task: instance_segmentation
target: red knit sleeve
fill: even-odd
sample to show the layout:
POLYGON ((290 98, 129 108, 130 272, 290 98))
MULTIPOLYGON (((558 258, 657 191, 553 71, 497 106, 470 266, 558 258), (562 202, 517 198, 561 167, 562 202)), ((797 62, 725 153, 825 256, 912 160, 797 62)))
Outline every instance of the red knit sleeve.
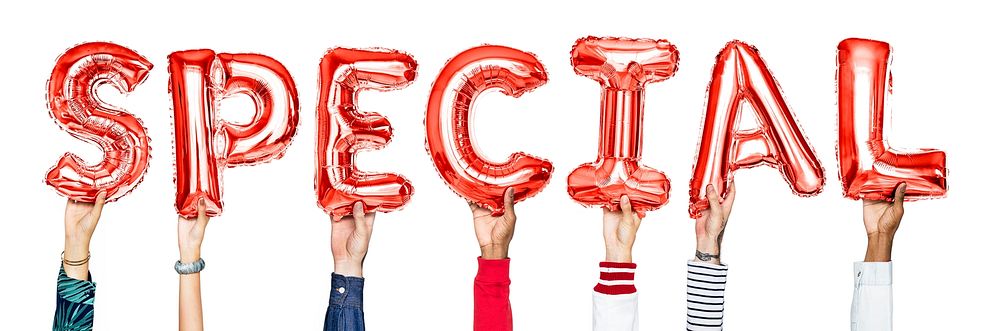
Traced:
POLYGON ((474 331, 511 331, 513 327, 511 305, 509 299, 509 288, 510 284, 509 271, 510 259, 490 260, 478 258, 479 268, 474 284, 474 331))

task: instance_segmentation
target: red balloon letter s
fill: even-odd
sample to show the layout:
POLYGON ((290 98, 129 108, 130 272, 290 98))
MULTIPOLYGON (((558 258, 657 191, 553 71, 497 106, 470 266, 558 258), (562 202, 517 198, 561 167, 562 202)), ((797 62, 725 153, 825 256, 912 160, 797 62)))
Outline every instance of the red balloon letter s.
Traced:
POLYGON ((900 181, 908 183, 905 195, 908 200, 915 198, 943 197, 947 192, 945 160, 945 153, 939 150, 927 149, 911 152, 899 152, 889 147, 883 136, 883 123, 890 118, 884 104, 891 94, 892 78, 889 69, 891 53, 890 45, 880 41, 861 39, 845 39, 838 46, 839 141, 838 152, 840 171, 845 196, 854 199, 891 200, 896 186, 900 181), (868 132, 867 140, 859 140, 856 135, 857 128, 866 128, 868 132), (867 149, 867 153, 860 150, 867 149))
POLYGON ((598 156, 595 162, 581 165, 568 176, 568 193, 574 200, 588 206, 598 205, 617 210, 621 196, 627 195, 636 211, 641 214, 658 208, 668 202, 669 180, 662 172, 641 164, 644 97, 646 84, 663 81, 673 76, 677 69, 679 55, 674 45, 665 40, 606 38, 589 37, 578 40, 572 49, 571 60, 577 74, 593 79, 601 84, 601 118, 598 156))
POLYGON ((180 216, 195 217, 197 202, 204 198, 210 216, 222 213, 222 195, 221 178, 223 168, 241 165, 252 165, 280 158, 290 143, 298 122, 298 100, 293 80, 287 70, 276 60, 260 54, 216 54, 210 50, 192 50, 172 53, 169 57, 170 85, 174 108, 176 175, 176 207, 180 216), (250 96, 256 107, 253 120, 246 124, 227 122, 218 115, 217 106, 222 99, 239 94, 250 96))
POLYGON ((356 100, 358 92, 365 89, 388 91, 407 87, 415 78, 417 64, 411 56, 394 50, 373 49, 365 50, 338 48, 328 52, 320 63, 320 94, 317 112, 318 124, 318 136, 316 162, 316 191, 320 207, 338 219, 351 213, 352 205, 359 200, 365 204, 365 212, 379 211, 386 212, 398 209, 408 201, 412 193, 412 184, 402 176, 390 173, 372 173, 360 171, 355 164, 355 153, 362 150, 373 150, 383 148, 391 139, 392 129, 387 119, 379 114, 360 112, 356 100))
POLYGON ((713 185, 724 198, 728 192, 728 180, 735 170, 764 164, 778 168, 794 193, 805 196, 819 194, 824 184, 823 169, 785 102, 777 83, 766 67, 756 48, 739 41, 732 41, 719 53, 708 90, 708 98, 702 139, 690 186, 690 199, 689 212, 692 218, 697 218, 709 205, 704 192, 709 184, 713 185), (756 118, 755 128, 751 130, 737 130, 739 124, 751 109, 756 118), (740 108, 745 101, 750 109, 740 108))
POLYGON ((140 183, 148 165, 150 148, 146 130, 138 119, 124 110, 103 102, 95 92, 101 85, 110 84, 123 93, 128 93, 145 80, 152 64, 134 51, 112 43, 94 42, 79 45, 70 49, 58 58, 48 83, 48 103, 52 116, 62 129, 79 139, 91 142, 101 148, 104 154, 103 160, 93 165, 89 165, 76 155, 67 152, 47 174, 46 182, 61 194, 77 201, 92 202, 100 191, 105 191, 110 202, 128 193, 140 183))
POLYGON ((523 51, 501 46, 480 46, 464 51, 448 62, 435 81, 430 95, 426 117, 427 148, 437 170, 448 185, 457 193, 468 200, 492 211, 496 216, 503 213, 503 193, 507 187, 514 187, 514 201, 521 201, 539 192, 551 177, 552 166, 550 162, 519 152, 511 155, 506 162, 499 163, 484 159, 479 153, 470 133, 470 122, 473 117, 474 103, 479 94, 492 90, 499 90, 509 96, 517 97, 545 83, 548 79, 543 67, 536 57, 523 51))

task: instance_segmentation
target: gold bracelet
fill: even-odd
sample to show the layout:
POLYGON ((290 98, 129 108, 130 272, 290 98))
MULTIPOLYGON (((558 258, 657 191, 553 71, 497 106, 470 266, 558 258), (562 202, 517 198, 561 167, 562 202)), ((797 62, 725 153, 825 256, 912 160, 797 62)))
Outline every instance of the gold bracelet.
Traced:
POLYGON ((86 258, 81 260, 74 261, 70 260, 66 260, 64 257, 65 251, 63 251, 61 255, 61 259, 64 264, 68 266, 81 266, 87 263, 88 263, 91 256, 89 251, 86 258))

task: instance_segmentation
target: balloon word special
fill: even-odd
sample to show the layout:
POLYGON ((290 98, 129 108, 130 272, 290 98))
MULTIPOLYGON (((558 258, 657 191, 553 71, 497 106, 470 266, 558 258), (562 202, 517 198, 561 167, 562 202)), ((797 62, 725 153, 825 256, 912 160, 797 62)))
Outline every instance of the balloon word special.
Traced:
MULTIPOLYGON (((198 201, 205 200, 210 216, 223 212, 221 173, 228 167, 257 164, 281 158, 296 131, 300 109, 295 83, 283 64, 265 55, 218 53, 211 50, 185 50, 168 56, 169 90, 173 103, 174 151, 176 171, 176 207, 179 215, 193 218, 198 201), (249 95, 256 108, 250 123, 232 123, 218 116, 219 101, 233 95, 249 95)), ((732 40, 719 53, 708 88, 702 135, 689 190, 691 218, 707 208, 706 187, 713 184, 725 197, 728 179, 739 169, 763 165, 777 168, 796 195, 817 195, 824 186, 823 168, 755 46, 732 40), (737 129, 749 110, 757 122, 753 129, 737 129)), ((679 50, 666 40, 586 37, 575 42, 569 60, 576 73, 601 84, 599 144, 596 161, 578 166, 567 178, 569 197, 584 205, 617 208, 619 199, 626 194, 640 214, 666 205, 671 182, 664 173, 641 163, 645 86, 670 79, 678 70, 679 50)), ((548 82, 548 74, 535 55, 509 47, 488 45, 465 50, 444 64, 430 91, 425 119, 427 152, 444 181, 459 195, 498 214, 503 213, 503 190, 513 186, 517 202, 539 193, 551 178, 553 165, 545 159, 517 152, 501 163, 484 159, 472 138, 471 121, 478 95, 495 90, 515 98, 548 82)), ((154 65, 135 51, 113 43, 94 42, 74 46, 58 58, 48 82, 48 107, 56 123, 70 135, 101 147, 103 160, 91 165, 72 153, 65 154, 47 174, 46 182, 61 194, 77 201, 91 201, 103 190, 113 202, 138 187, 149 165, 149 137, 140 120, 127 110, 104 102, 96 96, 97 88, 107 83, 126 95, 142 84, 154 65)), ((330 49, 319 63, 315 184, 318 205, 334 217, 345 216, 357 200, 364 203, 366 211, 390 212, 407 204, 414 189, 402 174, 366 172, 356 166, 355 155, 360 151, 380 149, 390 142, 393 128, 384 116, 364 110, 356 99, 363 90, 388 91, 405 88, 416 78, 417 64, 412 56, 394 49, 330 49)), ((885 105, 891 92, 890 45, 881 41, 848 38, 839 43, 837 75, 839 119, 838 166, 845 196, 854 199, 890 199, 897 183, 908 182, 907 199, 942 197, 947 192, 945 153, 939 150, 896 151, 883 138, 883 123, 890 117, 885 105), (857 128, 867 128, 867 136, 857 137, 857 128)))

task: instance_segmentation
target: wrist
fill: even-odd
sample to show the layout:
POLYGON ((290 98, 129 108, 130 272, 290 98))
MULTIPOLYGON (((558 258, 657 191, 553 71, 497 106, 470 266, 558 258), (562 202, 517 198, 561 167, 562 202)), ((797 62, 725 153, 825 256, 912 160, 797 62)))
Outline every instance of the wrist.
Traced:
POLYGON ((604 260, 606 262, 631 263, 632 263, 632 257, 631 250, 619 249, 606 249, 606 256, 604 260))
POLYGON ((873 233, 867 233, 869 243, 870 242, 891 242, 894 237, 894 233, 875 232, 873 233))
POLYGON ((337 263, 335 262, 334 272, 341 275, 345 276, 356 277, 362 277, 363 273, 363 264, 359 262, 347 262, 337 263))
POLYGON ((869 234, 869 238, 867 248, 865 259, 865 262, 889 262, 891 259, 891 253, 893 238, 893 234, 875 233, 873 234, 869 234))
POLYGON ((711 254, 703 252, 699 250, 696 250, 695 257, 692 261, 717 265, 721 265, 720 255, 716 254, 711 254))
POLYGON ((183 263, 193 263, 201 258, 200 249, 185 249, 180 251, 180 261, 183 263))
POLYGON ((61 265, 63 270, 68 277, 85 281, 89 280, 89 264, 90 256, 89 252, 84 249, 83 252, 70 252, 69 250, 65 251, 61 254, 62 261, 61 265))
POLYGON ((706 236, 704 237, 699 237, 696 242, 696 253, 693 261, 708 263, 719 265, 721 265, 720 254, 721 256, 721 249, 719 240, 714 236, 706 236))
POLYGON ((481 257, 484 259, 493 260, 506 259, 508 256, 508 248, 506 245, 496 244, 489 244, 481 246, 481 257))
POLYGON ((78 260, 86 257, 89 253, 89 241, 75 240, 70 240, 68 237, 64 244, 64 255, 66 259, 73 260, 78 260))
POLYGON ((721 252, 720 242, 717 238, 713 237, 704 237, 696 239, 696 250, 705 253, 717 255, 721 252))

